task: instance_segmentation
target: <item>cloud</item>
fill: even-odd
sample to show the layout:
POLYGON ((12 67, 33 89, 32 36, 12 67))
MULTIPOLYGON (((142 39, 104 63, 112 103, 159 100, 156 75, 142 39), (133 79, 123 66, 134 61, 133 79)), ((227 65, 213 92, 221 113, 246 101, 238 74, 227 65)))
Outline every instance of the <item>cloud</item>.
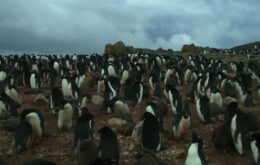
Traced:
POLYGON ((231 47, 238 44, 259 40, 260 17, 256 17, 260 14, 258 7, 260 3, 258 0, 245 1, 241 0, 234 1, 214 0, 209 1, 203 0, 166 0, 162 1, 156 0, 110 0, 109 2, 104 0, 79 0, 75 1, 67 0, 48 0, 42 1, 26 0, 22 1, 16 0, 2 0, 0 8, 0 53, 9 52, 33 52, 53 54, 76 53, 103 53, 105 44, 115 42, 121 40, 126 44, 136 47, 151 48, 156 49, 160 47, 167 49, 180 50, 183 44, 192 43, 203 46, 220 47, 231 47))

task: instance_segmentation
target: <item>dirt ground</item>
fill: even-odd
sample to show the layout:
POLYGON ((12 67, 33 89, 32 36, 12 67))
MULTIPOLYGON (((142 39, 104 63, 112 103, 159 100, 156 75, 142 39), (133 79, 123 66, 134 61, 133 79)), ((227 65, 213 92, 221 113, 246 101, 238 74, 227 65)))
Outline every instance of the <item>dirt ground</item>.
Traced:
MULTIPOLYGON (((41 102, 34 103, 33 100, 36 96, 31 94, 22 94, 22 109, 33 107, 38 108, 42 113, 45 119, 45 132, 50 136, 42 138, 37 144, 31 145, 29 149, 21 153, 17 154, 10 153, 10 149, 13 135, 9 132, 0 129, 0 157, 6 165, 18 165, 22 162, 31 158, 42 158, 56 162, 57 165, 69 165, 76 164, 77 160, 72 151, 73 141, 73 129, 69 132, 59 132, 57 129, 57 118, 51 114, 48 107, 48 104, 41 102)), ((211 142, 211 136, 213 131, 222 121, 217 119, 211 124, 206 125, 200 122, 195 111, 195 104, 190 102, 189 106, 190 108, 192 119, 192 128, 200 135, 204 142, 203 150, 209 165, 230 165, 234 164, 239 165, 247 165, 253 163, 253 157, 249 155, 240 155, 236 152, 226 153, 222 153, 216 150, 211 142)), ((179 164, 183 164, 184 160, 186 159, 188 148, 191 142, 191 129, 184 139, 178 140, 173 140, 169 133, 164 133, 165 149, 156 154, 168 161, 170 165, 179 164)), ((125 137, 118 134, 118 138, 120 143, 120 165, 132 165, 134 161, 137 150, 131 151, 129 149, 130 141, 131 137, 125 137)), ((97 131, 106 124, 108 117, 106 113, 98 111, 99 107, 94 105, 90 101, 88 104, 88 108, 95 118, 95 136, 94 134, 95 142, 98 144, 99 137, 97 131)), ((134 117, 134 121, 138 121, 145 108, 146 99, 144 99, 141 104, 130 109, 134 117)), ((172 114, 169 108, 167 116, 164 119, 164 128, 170 132, 172 123, 175 117, 172 114)), ((178 88, 184 99, 187 91, 192 85, 187 85, 180 88, 178 88)), ((259 103, 253 106, 248 109, 256 112, 260 110, 260 105, 259 103)), ((96 94, 97 88, 87 89, 92 95, 96 94)), ((43 91, 50 92, 47 88, 43 91)), ((21 88, 21 92, 26 89, 21 88)), ((153 100, 157 100, 159 98, 153 98, 153 100)))

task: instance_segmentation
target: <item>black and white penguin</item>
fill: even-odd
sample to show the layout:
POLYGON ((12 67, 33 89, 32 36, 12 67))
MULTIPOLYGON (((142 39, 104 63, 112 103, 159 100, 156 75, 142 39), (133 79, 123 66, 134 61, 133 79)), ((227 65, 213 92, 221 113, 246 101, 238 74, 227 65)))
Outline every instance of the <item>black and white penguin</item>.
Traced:
POLYGON ((165 93, 170 102, 172 112, 174 113, 172 114, 177 114, 178 112, 182 107, 182 100, 181 96, 179 92, 173 85, 167 84, 165 89, 165 93))
POLYGON ((251 138, 252 138, 250 145, 251 147, 251 151, 255 161, 257 165, 259 165, 260 163, 260 134, 258 133, 254 133, 256 134, 253 134, 251 138))
POLYGON ((124 68, 120 82, 121 85, 124 85, 126 81, 129 77, 129 70, 125 69, 124 68))
POLYGON ((198 100, 197 98, 196 105, 196 110, 199 117, 202 122, 206 123, 210 121, 210 115, 209 100, 207 97, 208 96, 204 96, 200 97, 198 100))
POLYGON ((20 165, 56 165, 54 162, 42 159, 36 158, 37 159, 32 159, 24 162, 20 165))
POLYGON ((73 109, 71 104, 70 103, 66 103, 63 108, 59 110, 58 115, 58 129, 61 131, 70 130, 72 126, 73 120, 73 109))
POLYGON ((162 139, 161 135, 160 134, 160 128, 158 120, 153 114, 149 112, 145 112, 142 116, 143 121, 144 120, 143 124, 142 135, 142 147, 148 149, 158 151, 161 149, 162 139))
POLYGON ((77 154, 79 153, 80 147, 80 146, 84 140, 89 141, 93 140, 93 135, 94 123, 94 118, 92 114, 82 114, 78 119, 75 127, 74 140, 74 153, 77 154))
POLYGON ((223 123, 216 128, 213 132, 212 137, 211 139, 213 143, 215 148, 221 151, 231 151, 235 150, 235 148, 232 136, 230 127, 232 118, 235 112, 229 108, 227 108, 227 110, 225 114, 225 118, 223 123))
POLYGON ((17 128, 15 130, 14 135, 12 147, 13 151, 18 152, 20 152, 26 150, 29 146, 31 142, 32 134, 32 127, 29 122, 23 121, 17 126, 17 128))
POLYGON ((238 107, 238 104, 235 102, 231 102, 233 103, 230 103, 227 109, 227 111, 230 111, 233 115, 231 121, 231 126, 230 124, 232 138, 236 148, 239 154, 241 155, 245 153, 250 151, 250 145, 249 132, 250 130, 249 125, 249 121, 252 119, 249 119, 249 117, 246 113, 241 111, 238 107))
POLYGON ((173 137, 173 138, 178 139, 184 137, 188 131, 189 127, 190 129, 191 123, 191 119, 190 114, 189 107, 187 103, 185 103, 181 111, 178 112, 175 120, 173 123, 172 129, 173 137))
POLYGON ((33 71, 32 72, 30 76, 30 87, 33 88, 39 88, 40 86, 40 81, 39 74, 37 72, 33 71))
POLYGON ((220 107, 222 108, 223 106, 223 98, 220 91, 216 89, 211 89, 210 99, 210 103, 214 102, 215 103, 220 107))
POLYGON ((120 97, 115 97, 108 102, 107 113, 113 113, 111 112, 122 113, 127 113, 129 112, 129 108, 128 105, 124 99, 120 97))
POLYGON ((26 120, 25 121, 29 122, 32 127, 32 131, 33 135, 37 138, 41 138, 44 133, 44 119, 42 115, 39 110, 35 109, 27 109, 25 110, 21 113, 21 121, 22 121, 26 120))
POLYGON ((192 143, 189 148, 187 157, 185 161, 185 165, 206 165, 207 163, 205 157, 205 156, 202 149, 203 149, 203 140, 199 137, 198 136, 194 131, 192 134, 192 143))
POLYGON ((20 108, 20 104, 15 101, 11 98, 5 93, 1 93, 0 96, 0 118, 4 118, 10 116, 10 115, 12 116, 16 116, 14 117, 18 116, 18 108, 20 108))
POLYGON ((56 115, 58 113, 56 109, 59 109, 63 107, 65 100, 64 100, 62 92, 58 88, 54 87, 54 89, 53 87, 49 96, 49 106, 52 113, 52 114, 56 115))
POLYGON ((107 68, 108 76, 112 76, 117 77, 117 74, 114 67, 112 63, 109 63, 109 64, 107 68))
POLYGON ((150 113, 157 118, 160 124, 160 128, 163 129, 163 118, 167 113, 167 107, 165 107, 164 103, 161 101, 160 101, 156 103, 152 102, 147 102, 146 108, 146 112, 149 112, 150 113))
POLYGON ((71 97, 73 96, 72 91, 72 86, 71 81, 69 77, 70 76, 64 76, 62 79, 62 90, 63 96, 64 98, 71 97))
POLYGON ((109 100, 110 100, 115 97, 119 95, 118 91, 119 91, 120 86, 120 82, 118 78, 116 77, 109 77, 105 82, 105 94, 107 98, 108 96, 109 100))
POLYGON ((103 159, 101 160, 111 159, 112 161, 112 165, 119 165, 120 149, 120 148, 116 133, 107 126, 103 126, 98 132, 100 135, 100 142, 98 148, 98 158, 103 159))
POLYGON ((97 146, 94 142, 86 140, 83 140, 80 146, 78 160, 78 165, 94 165, 95 162, 94 162, 97 158, 98 151, 98 147, 97 146))
POLYGON ((14 85, 7 85, 5 89, 5 93, 15 101, 20 104, 21 104, 21 97, 19 92, 16 86, 14 85))

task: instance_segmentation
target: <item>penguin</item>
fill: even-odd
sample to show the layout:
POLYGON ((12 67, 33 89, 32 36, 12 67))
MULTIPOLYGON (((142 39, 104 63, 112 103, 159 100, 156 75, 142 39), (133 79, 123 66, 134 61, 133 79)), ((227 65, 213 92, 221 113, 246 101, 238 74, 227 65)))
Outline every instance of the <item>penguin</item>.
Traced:
POLYGON ((198 100, 197 98, 196 105, 196 110, 199 117, 202 122, 206 123, 210 122, 210 115, 209 102, 209 98, 208 100, 207 96, 204 96, 200 97, 198 100))
POLYGON ((235 147, 239 154, 241 155, 245 153, 250 151, 250 144, 249 133, 250 129, 249 127, 249 123, 251 119, 249 117, 246 113, 241 111, 238 107, 238 104, 235 102, 233 102, 229 104, 228 109, 232 114, 230 128, 231 129, 231 133, 235 147))
POLYGON ((158 120, 153 114, 149 112, 145 112, 142 116, 143 121, 144 120, 143 124, 142 135, 142 144, 141 142, 142 148, 151 149, 149 150, 159 151, 161 148, 162 138, 160 134, 160 128, 158 120))
POLYGON ((72 89, 72 85, 70 79, 69 78, 65 76, 65 77, 62 78, 62 90, 63 96, 64 98, 68 97, 72 97, 73 95, 72 89))
POLYGON ((108 74, 108 76, 112 76, 117 77, 117 76, 114 66, 113 67, 112 63, 110 63, 107 68, 108 74))
POLYGON ((185 165, 207 165, 207 163, 205 157, 205 156, 202 149, 203 149, 203 141, 193 130, 192 135, 192 142, 188 150, 188 154, 186 159, 185 161, 185 165))
POLYGON ((34 159, 32 159, 24 162, 20 165, 56 165, 54 162, 42 159, 38 158, 34 159))
POLYGON ((2 69, 0 71, 0 82, 2 82, 6 79, 7 75, 6 71, 2 69))
POLYGON ((127 113, 129 112, 129 108, 127 104, 123 98, 117 97, 115 97, 108 102, 107 113, 113 113, 111 112, 122 113, 127 113))
POLYGON ((29 122, 23 121, 16 127, 14 134, 12 146, 12 149, 16 152, 21 152, 27 149, 29 146, 31 142, 32 134, 32 127, 29 122))
POLYGON ((129 77, 129 71, 125 69, 126 70, 123 70, 122 76, 120 82, 121 85, 124 85, 126 81, 129 77))
POLYGON ((180 109, 182 108, 182 100, 181 96, 179 92, 173 85, 167 84, 165 90, 166 95, 168 98, 170 102, 172 112, 174 113, 172 114, 177 114, 180 109))
POLYGON ((44 132, 44 119, 42 115, 39 110, 35 109, 27 109, 25 110, 21 113, 21 121, 22 121, 26 120, 25 121, 29 122, 32 127, 32 132, 34 136, 34 137, 39 138, 41 138, 44 132))
POLYGON ((18 115, 18 108, 20 108, 20 104, 15 101, 11 98, 5 93, 1 93, 0 96, 0 118, 4 118, 9 116, 9 115, 17 117, 18 115))
POLYGON ((64 104, 65 100, 64 100, 62 92, 58 88, 54 87, 54 89, 53 87, 49 96, 49 106, 52 113, 52 114, 57 115, 58 112, 54 109, 58 108, 59 109, 60 107, 61 109, 64 104))
POLYGON ((120 87, 120 82, 118 78, 116 77, 110 77, 106 80, 105 85, 105 94, 107 98, 108 96, 109 100, 110 100, 115 97, 118 96, 118 91, 120 87))
POLYGON ((112 161, 112 165, 119 165, 120 151, 119 144, 116 133, 110 128, 107 126, 103 126, 98 132, 100 135, 100 142, 98 148, 98 158, 103 159, 101 160, 111 159, 112 161))
POLYGON ((77 155, 79 152, 80 147, 82 143, 84 140, 89 141, 93 140, 93 135, 94 123, 94 118, 92 114, 88 113, 89 114, 84 114, 79 117, 76 124, 75 128, 74 137, 74 153, 77 155))
POLYGON ((230 127, 232 118, 234 114, 231 112, 227 110, 225 114, 225 118, 223 123, 216 128, 213 132, 211 140, 213 143, 214 147, 220 151, 231 151, 235 150, 235 148, 233 140, 231 133, 231 131, 230 127))
POLYGON ((40 87, 40 83, 39 76, 37 72, 33 71, 30 76, 30 87, 33 88, 39 88, 40 87))
POLYGON ((146 108, 146 112, 148 112, 152 114, 153 116, 157 118, 160 124, 160 128, 163 129, 163 118, 167 113, 167 108, 163 107, 166 106, 162 104, 165 104, 161 101, 160 101, 157 103, 151 102, 147 102, 146 108))
POLYGON ((18 103, 21 104, 21 97, 19 92, 16 86, 14 85, 7 85, 5 89, 5 93, 11 98, 18 103))
POLYGON ((58 113, 58 129, 61 131, 70 130, 72 126, 73 118, 73 109, 71 104, 70 103, 66 103, 63 108, 64 109, 60 109, 58 113))
POLYGON ((78 165, 93 165, 94 162, 97 158, 98 148, 96 144, 94 142, 86 140, 83 140, 80 146, 78 160, 78 165))
POLYGON ((210 103, 215 102, 218 106, 222 108, 223 106, 223 99, 221 94, 219 90, 218 92, 217 88, 216 90, 212 89, 210 96, 210 103))
POLYGON ((175 139, 179 139, 185 136, 187 132, 191 125, 191 119, 190 114, 189 107, 187 103, 185 103, 181 111, 178 112, 175 120, 173 123, 172 130, 174 140, 175 139))
POLYGON ((251 138, 251 142, 250 143, 252 154, 257 165, 259 165, 260 163, 260 134, 258 133, 254 133, 251 138))

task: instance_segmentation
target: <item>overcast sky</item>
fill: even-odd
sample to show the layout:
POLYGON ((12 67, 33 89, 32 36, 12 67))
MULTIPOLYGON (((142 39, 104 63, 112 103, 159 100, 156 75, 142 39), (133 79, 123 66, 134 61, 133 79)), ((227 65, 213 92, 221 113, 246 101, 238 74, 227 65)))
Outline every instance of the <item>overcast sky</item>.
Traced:
POLYGON ((160 47, 167 49, 180 50, 183 44, 189 43, 193 43, 197 45, 224 48, 231 47, 240 44, 260 40, 260 0, 1 0, 0 5, 0 53, 7 53, 14 52, 21 53, 25 52, 30 53, 58 53, 62 54, 67 53, 103 53, 105 44, 115 42, 121 40, 127 45, 131 45, 135 47, 149 48, 156 49, 160 47))

